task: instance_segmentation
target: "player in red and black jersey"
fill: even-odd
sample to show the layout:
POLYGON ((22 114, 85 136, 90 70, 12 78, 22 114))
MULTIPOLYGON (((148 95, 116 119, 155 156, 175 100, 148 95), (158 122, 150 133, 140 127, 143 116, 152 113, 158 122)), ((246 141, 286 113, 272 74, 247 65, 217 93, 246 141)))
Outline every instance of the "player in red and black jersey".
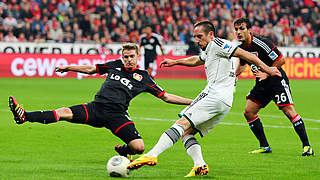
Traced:
POLYGON ((65 107, 50 111, 42 111, 26 112, 17 102, 13 96, 9 97, 9 106, 14 116, 14 119, 17 124, 21 124, 27 121, 32 122, 37 122, 45 124, 52 123, 62 120, 68 121, 74 123, 78 123, 87 124, 96 127, 104 127, 110 129, 112 133, 126 143, 124 146, 117 145, 115 149, 121 155, 125 156, 133 154, 141 154, 144 150, 144 143, 127 112, 128 107, 130 102, 134 97, 143 92, 147 92, 169 103, 189 105, 193 100, 167 93, 159 86, 153 80, 147 71, 137 69, 137 62, 139 58, 139 49, 138 45, 131 43, 123 44, 122 55, 122 60, 111 61, 104 64, 98 64, 94 66, 89 65, 85 66, 66 66, 56 67, 56 72, 64 72, 71 71, 92 74, 96 73, 103 74, 107 73, 108 75, 100 90, 95 96, 95 100, 89 103, 69 107, 65 107))
POLYGON ((143 33, 140 37, 139 43, 140 41, 140 46, 143 47, 144 51, 144 69, 148 71, 150 75, 155 76, 156 72, 155 71, 156 67, 157 51, 157 47, 158 45, 160 49, 163 56, 164 55, 164 51, 162 45, 162 37, 158 34, 152 32, 152 28, 149 26, 147 26, 144 30, 144 35, 143 33))
MULTIPOLYGON (((285 72, 281 67, 285 62, 285 60, 282 54, 272 42, 265 38, 253 35, 251 31, 251 24, 247 18, 240 18, 233 23, 238 40, 242 43, 240 47, 254 54, 266 64, 269 66, 278 67, 283 77, 272 77, 262 71, 253 64, 249 64, 253 72, 256 76, 256 84, 247 97, 247 101, 245 109, 244 115, 252 131, 260 143, 260 147, 249 153, 267 153, 272 152, 265 135, 261 121, 257 114, 262 107, 263 109, 272 99, 281 111, 282 110, 292 123, 297 134, 302 142, 304 150, 303 151, 302 156, 309 156, 314 154, 314 153, 309 143, 304 123, 300 115, 296 112, 292 98, 289 84, 289 80, 285 72)), ((240 60, 240 64, 235 74, 240 75, 243 70, 244 70, 247 63, 246 61, 240 60)))

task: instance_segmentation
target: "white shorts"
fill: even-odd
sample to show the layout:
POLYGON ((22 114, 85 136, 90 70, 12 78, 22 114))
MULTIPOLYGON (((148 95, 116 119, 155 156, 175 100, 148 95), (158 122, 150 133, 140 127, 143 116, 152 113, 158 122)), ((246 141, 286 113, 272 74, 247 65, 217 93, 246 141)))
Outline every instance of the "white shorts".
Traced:
POLYGON ((232 108, 220 100, 214 97, 214 95, 210 95, 206 90, 202 91, 192 103, 192 104, 188 106, 183 110, 180 112, 179 116, 184 116, 191 123, 192 127, 196 129, 202 137, 209 133, 227 114, 230 110, 232 108))

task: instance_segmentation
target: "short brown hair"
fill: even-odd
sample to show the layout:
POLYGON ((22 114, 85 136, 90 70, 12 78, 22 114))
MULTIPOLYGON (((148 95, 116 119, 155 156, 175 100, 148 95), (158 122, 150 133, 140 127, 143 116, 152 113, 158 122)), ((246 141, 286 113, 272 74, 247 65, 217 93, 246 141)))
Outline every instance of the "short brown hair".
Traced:
POLYGON ((139 55, 140 50, 138 45, 134 43, 126 43, 122 45, 122 54, 124 50, 135 50, 138 55, 139 55))
POLYGON ((197 26, 201 26, 205 29, 203 29, 206 34, 207 34, 211 31, 213 31, 214 35, 215 33, 215 28, 213 24, 209 21, 199 21, 201 22, 197 22, 194 26, 195 29, 197 26))

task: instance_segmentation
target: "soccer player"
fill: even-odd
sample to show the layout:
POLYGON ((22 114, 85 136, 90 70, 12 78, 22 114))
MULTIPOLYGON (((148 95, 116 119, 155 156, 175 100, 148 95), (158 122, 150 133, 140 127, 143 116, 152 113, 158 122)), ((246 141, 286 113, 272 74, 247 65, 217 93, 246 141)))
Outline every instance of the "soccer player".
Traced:
POLYGON ((128 115, 127 110, 130 102, 134 97, 143 92, 147 92, 159 98, 168 103, 189 105, 193 100, 167 93, 159 86, 153 80, 150 76, 147 71, 137 69, 137 63, 139 56, 139 45, 131 43, 127 43, 122 46, 122 59, 111 61, 104 64, 77 66, 66 66, 56 67, 56 72, 64 72, 71 71, 89 74, 99 73, 100 75, 107 73, 108 75, 92 102, 85 104, 77 105, 69 107, 63 107, 55 110, 47 111, 41 111, 27 112, 19 105, 13 96, 9 97, 9 106, 13 114, 15 122, 19 124, 27 122, 37 122, 45 124, 53 123, 64 120, 73 123, 87 124, 94 127, 105 127, 112 131, 112 133, 126 143, 124 146, 116 146, 116 151, 121 155, 125 156, 135 154, 141 154, 144 150, 144 143, 133 122, 128 115))
POLYGON ((158 160, 158 155, 175 144, 181 138, 188 154, 194 162, 194 166, 190 172, 186 177, 207 175, 209 171, 209 167, 203 159, 200 145, 194 135, 198 133, 203 137, 214 128, 225 115, 229 112, 232 105, 235 77, 235 69, 234 62, 229 58, 236 56, 255 64, 271 75, 280 75, 280 72, 274 67, 269 67, 252 54, 240 48, 238 48, 236 44, 226 40, 215 37, 215 27, 210 21, 202 21, 194 24, 194 38, 202 51, 200 56, 194 56, 183 59, 176 60, 166 59, 160 63, 160 66, 169 67, 176 65, 193 66, 205 65, 205 69, 207 77, 207 84, 205 88, 192 103, 179 114, 181 118, 166 131, 161 136, 157 144, 146 154, 137 159, 128 165, 127 169, 137 169, 144 165, 152 166, 157 164, 158 160))
POLYGON ((265 135, 262 124, 258 115, 259 110, 265 107, 272 99, 278 107, 289 119, 293 125, 296 132, 302 141, 303 149, 302 156, 307 156, 314 155, 314 151, 310 146, 303 121, 300 115, 296 112, 292 98, 289 84, 289 80, 281 66, 286 62, 282 54, 272 42, 265 38, 253 35, 251 29, 251 24, 247 18, 240 18, 234 22, 234 28, 238 39, 241 43, 240 47, 254 54, 266 64, 269 66, 277 67, 281 73, 283 77, 271 77, 267 74, 261 71, 260 68, 250 63, 240 60, 240 64, 237 69, 236 75, 240 75, 245 68, 246 64, 250 64, 251 70, 256 74, 256 84, 250 92, 247 99, 244 115, 253 133, 260 142, 260 147, 248 153, 270 153, 272 152, 265 135))
POLYGON ((156 75, 156 71, 155 71, 157 67, 156 62, 157 57, 157 53, 156 49, 158 45, 160 49, 163 56, 164 55, 164 51, 162 45, 162 38, 161 36, 157 34, 152 32, 152 28, 149 26, 147 26, 144 30, 144 35, 143 33, 140 37, 140 46, 143 47, 144 51, 144 69, 148 71, 151 76, 155 76, 156 75))

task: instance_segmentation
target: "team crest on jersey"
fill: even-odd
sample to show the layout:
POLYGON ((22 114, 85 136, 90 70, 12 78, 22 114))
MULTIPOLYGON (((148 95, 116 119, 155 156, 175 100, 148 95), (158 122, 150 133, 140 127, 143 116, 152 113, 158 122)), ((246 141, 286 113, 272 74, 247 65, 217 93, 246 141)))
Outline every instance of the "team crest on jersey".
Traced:
POLYGON ((274 61, 275 60, 279 57, 278 56, 274 51, 271 51, 268 56, 274 61))
POLYGON ((133 78, 139 81, 141 81, 143 77, 142 76, 142 75, 135 73, 133 74, 133 78))

